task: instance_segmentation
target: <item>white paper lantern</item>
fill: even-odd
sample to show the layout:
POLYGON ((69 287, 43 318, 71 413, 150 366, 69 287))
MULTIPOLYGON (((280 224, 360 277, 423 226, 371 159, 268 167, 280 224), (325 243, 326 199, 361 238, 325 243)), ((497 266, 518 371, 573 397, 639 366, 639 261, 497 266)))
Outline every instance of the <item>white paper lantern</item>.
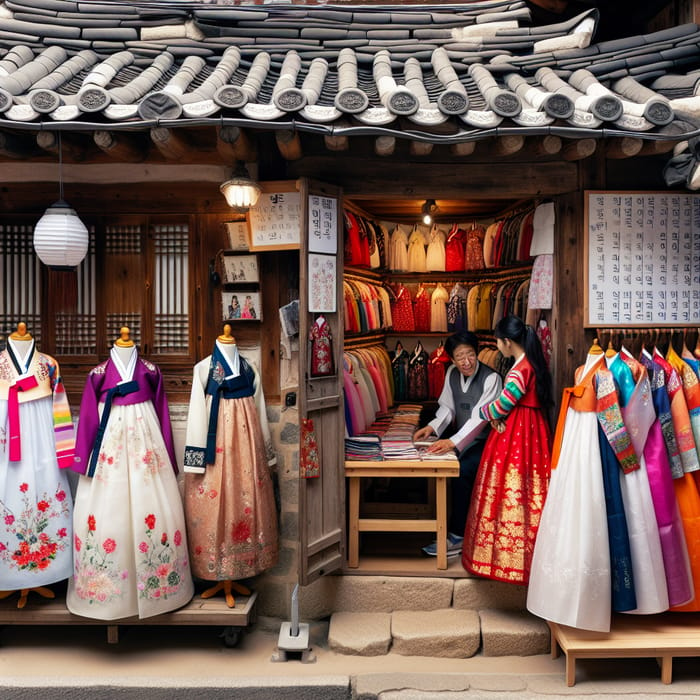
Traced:
POLYGON ((47 209, 42 217, 35 226, 33 240, 35 251, 42 262, 52 268, 74 268, 82 262, 86 255, 89 243, 89 232, 74 210, 64 200, 59 200, 47 209))

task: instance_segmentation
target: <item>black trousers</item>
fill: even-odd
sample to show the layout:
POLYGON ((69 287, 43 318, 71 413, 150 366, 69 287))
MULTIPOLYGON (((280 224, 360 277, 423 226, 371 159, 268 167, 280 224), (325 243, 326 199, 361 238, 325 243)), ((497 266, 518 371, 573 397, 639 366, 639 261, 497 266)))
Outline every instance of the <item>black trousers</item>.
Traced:
POLYGON ((459 477, 448 479, 451 490, 451 510, 449 520, 449 532, 462 537, 465 531, 467 517, 473 489, 478 469, 485 444, 485 440, 477 440, 459 457, 460 473, 459 477))

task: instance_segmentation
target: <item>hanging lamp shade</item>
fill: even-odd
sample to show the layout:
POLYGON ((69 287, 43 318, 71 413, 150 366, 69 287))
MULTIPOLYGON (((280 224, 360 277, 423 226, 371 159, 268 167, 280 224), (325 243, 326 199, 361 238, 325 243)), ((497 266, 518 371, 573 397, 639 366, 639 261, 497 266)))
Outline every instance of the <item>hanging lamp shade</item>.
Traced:
POLYGON ((239 163, 231 178, 220 185, 220 190, 224 196, 229 206, 241 210, 246 210, 255 205, 261 193, 261 188, 255 181, 251 179, 245 166, 239 163))
POLYGON ((33 240, 35 251, 42 262, 51 268, 56 269, 74 268, 82 262, 86 255, 89 243, 89 232, 74 210, 65 201, 61 199, 49 207, 35 226, 33 240))

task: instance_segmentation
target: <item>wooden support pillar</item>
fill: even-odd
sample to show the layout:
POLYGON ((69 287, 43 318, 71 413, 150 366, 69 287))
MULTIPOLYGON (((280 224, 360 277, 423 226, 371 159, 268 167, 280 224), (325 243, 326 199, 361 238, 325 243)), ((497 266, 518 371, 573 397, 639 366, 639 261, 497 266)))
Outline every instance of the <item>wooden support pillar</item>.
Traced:
POLYGON ((156 127, 151 129, 150 134, 151 139, 162 155, 169 160, 179 160, 185 157, 190 151, 190 145, 188 140, 183 133, 162 127, 156 127))
POLYGON ((553 135, 547 135, 540 138, 536 137, 534 151, 536 156, 541 157, 551 156, 560 152, 562 148, 562 140, 560 137, 553 135))
POLYGON ((253 139, 249 136, 248 132, 238 127, 232 126, 222 126, 217 128, 217 150, 220 156, 229 163, 232 164, 237 161, 248 162, 253 162, 257 161, 257 148, 253 139))
POLYGON ((300 137, 298 132, 290 130, 275 131, 275 136, 278 149, 285 160, 298 160, 303 156, 300 137))
POLYGON ((142 162, 145 158, 150 147, 141 134, 129 134, 122 132, 115 132, 99 130, 94 132, 93 139, 96 145, 105 153, 110 156, 113 160, 123 162, 142 162))
POLYGON ((375 153, 380 156, 389 156, 393 154, 395 149, 396 143, 395 137, 389 136, 380 136, 375 139, 375 153))
MULTIPOLYGON (((83 161, 86 151, 82 137, 74 134, 62 133, 60 139, 61 145, 62 157, 74 161, 83 161)), ((36 136, 37 145, 44 150, 58 156, 59 152, 59 137, 57 132, 51 131, 41 131, 36 136)))
POLYGON ((0 132, 0 156, 18 160, 24 160, 35 156, 39 151, 35 138, 14 133, 4 132, 0 132))
POLYGON ((525 140, 522 135, 508 135, 506 136, 501 136, 496 138, 493 144, 493 153, 498 156, 507 156, 515 154, 522 149, 525 140))
POLYGON ((591 139, 576 139, 571 141, 564 146, 561 151, 563 159, 569 161, 575 161, 584 159, 590 156, 596 151, 597 143, 595 139, 589 138, 591 139))
POLYGON ((467 141, 466 142, 456 143, 451 145, 450 148, 452 155, 460 157, 466 157, 472 155, 476 147, 476 141, 467 141))
POLYGON ((626 137, 621 138, 613 138, 606 143, 605 154, 606 158, 615 159, 625 159, 637 155, 642 150, 643 142, 640 138, 626 137))
POLYGON ((409 147, 409 152, 411 156, 416 156, 421 157, 430 155, 433 149, 433 144, 431 143, 415 141, 411 141, 409 147))

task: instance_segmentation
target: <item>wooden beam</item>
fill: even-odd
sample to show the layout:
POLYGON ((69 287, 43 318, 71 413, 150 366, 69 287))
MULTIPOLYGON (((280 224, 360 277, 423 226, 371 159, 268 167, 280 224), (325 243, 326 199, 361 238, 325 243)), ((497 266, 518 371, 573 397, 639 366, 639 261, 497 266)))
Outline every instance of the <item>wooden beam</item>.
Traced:
POLYGON ((395 149, 396 143, 395 137, 389 136, 380 136, 375 139, 374 146, 375 153, 380 156, 389 156, 393 154, 395 149))
POLYGON ((524 144, 525 140, 522 135, 497 136, 493 144, 493 153, 498 156, 507 156, 512 155, 521 150, 524 144))
POLYGON ((152 141, 162 155, 169 160, 180 160, 189 155, 191 148, 189 139, 184 134, 182 130, 175 131, 164 127, 155 127, 150 130, 150 136, 152 141))
MULTIPOLYGON (((86 153, 85 142, 82 136, 66 133, 62 133, 60 137, 60 148, 62 152, 62 157, 67 160, 80 161, 84 160, 86 153)), ((58 156, 59 152, 59 137, 57 132, 51 131, 40 131, 36 136, 37 145, 44 150, 58 156)))
POLYGON ((105 153, 116 161, 136 163, 145 160, 149 149, 148 144, 142 134, 129 134, 122 132, 115 132, 102 130, 94 131, 93 138, 96 145, 105 153))
POLYGON ((237 161, 248 162, 257 162, 257 148, 255 143, 246 130, 233 126, 222 126, 217 128, 217 150, 220 156, 228 163, 232 165, 237 161))
POLYGON ((466 157, 471 155, 474 153, 476 146, 476 141, 465 141, 467 142, 456 143, 451 145, 450 148, 452 155, 460 157, 466 157))
POLYGON ((543 137, 537 137, 535 140, 534 151, 536 156, 541 157, 551 156, 560 152, 562 148, 562 140, 560 137, 553 135, 547 135, 543 137))
POLYGON ((35 138, 14 133, 4 132, 0 132, 0 156, 12 159, 21 160, 25 160, 37 155, 40 152, 36 142, 35 138))
POLYGON ((667 153, 673 150, 676 143, 675 141, 665 141, 657 140, 651 141, 645 140, 638 155, 644 156, 647 155, 658 155, 667 153))
POLYGON ((331 151, 347 151, 349 148, 349 137, 346 135, 329 134, 324 136, 324 140, 326 148, 331 151))
POLYGON ((563 147, 561 152, 563 160, 570 161, 575 161, 587 158, 595 152, 597 145, 596 139, 589 138, 591 139, 576 139, 569 142, 563 147))
POLYGON ((641 151, 643 144, 642 139, 631 137, 624 137, 620 138, 614 138, 607 141, 605 151, 606 158, 615 159, 625 159, 637 155, 641 151))
POLYGON ((411 141, 409 147, 409 152, 412 156, 416 156, 421 157, 430 155, 433 149, 433 144, 431 143, 415 141, 411 141))
POLYGON ((275 131, 275 137, 278 149, 285 160, 291 161, 298 160, 303 156, 300 137, 298 132, 290 130, 275 131))

